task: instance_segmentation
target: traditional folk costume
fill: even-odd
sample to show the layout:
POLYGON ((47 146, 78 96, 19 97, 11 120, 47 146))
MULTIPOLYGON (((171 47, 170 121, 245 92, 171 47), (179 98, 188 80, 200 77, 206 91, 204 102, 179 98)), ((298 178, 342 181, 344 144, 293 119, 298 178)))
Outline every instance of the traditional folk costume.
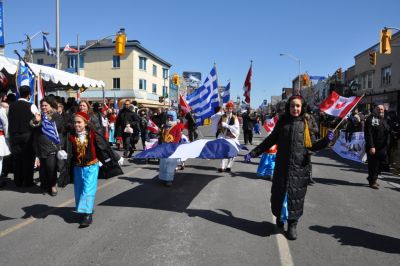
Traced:
POLYGON ((6 142, 6 137, 8 137, 8 120, 6 112, 6 110, 4 107, 0 106, 0 175, 2 171, 3 161, 3 157, 7 156, 11 154, 8 146, 6 142))
MULTIPOLYGON (((240 134, 240 127, 238 117, 235 115, 226 113, 222 115, 220 120, 218 124, 219 126, 219 132, 218 138, 233 139, 237 141, 238 143, 238 139, 240 134)), ((220 169, 219 167, 218 171, 221 172, 225 171, 230 172, 233 165, 234 160, 234 156, 233 158, 223 159, 222 158, 220 169)), ((233 104, 232 102, 228 102, 226 106, 226 108, 233 108, 233 104)))
MULTIPOLYGON (((182 127, 180 123, 177 123, 177 115, 175 111, 168 111, 167 114, 168 120, 163 129, 161 137, 161 142, 168 143, 179 143, 181 139, 182 135, 182 127)), ((160 162, 159 179, 164 181, 165 185, 171 186, 174 178, 176 168, 180 159, 166 158, 160 158, 160 162)))
MULTIPOLYGON (((76 207, 76 212, 83 214, 83 224, 81 221, 81 226, 87 226, 91 223, 94 206, 97 187, 97 181, 99 173, 99 160, 103 165, 103 167, 107 166, 108 173, 109 172, 114 169, 118 169, 117 173, 121 175, 122 171, 118 164, 121 158, 113 152, 105 139, 100 133, 88 129, 82 132, 75 132, 68 137, 69 143, 72 144, 72 151, 67 153, 72 155, 71 164, 74 182, 74 188, 76 207)), ((89 116, 85 113, 81 112, 77 112, 74 116, 81 116, 86 122, 89 120, 89 116)))

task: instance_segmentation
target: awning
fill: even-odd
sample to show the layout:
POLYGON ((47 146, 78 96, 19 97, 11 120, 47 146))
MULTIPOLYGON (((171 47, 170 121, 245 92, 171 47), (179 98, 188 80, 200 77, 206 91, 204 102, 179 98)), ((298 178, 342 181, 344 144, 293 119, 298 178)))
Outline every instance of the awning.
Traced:
MULTIPOLYGON (((80 76, 50 67, 31 63, 28 63, 35 75, 39 75, 41 73, 42 78, 45 82, 46 91, 54 89, 55 90, 67 90, 72 89, 76 90, 80 88, 84 88, 85 89, 90 87, 97 88, 104 88, 105 85, 103 81, 100 81, 80 76)), ((10 75, 15 75, 17 70, 18 60, 13 59, 2 56, 0 56, 0 71, 6 72, 10 75)))

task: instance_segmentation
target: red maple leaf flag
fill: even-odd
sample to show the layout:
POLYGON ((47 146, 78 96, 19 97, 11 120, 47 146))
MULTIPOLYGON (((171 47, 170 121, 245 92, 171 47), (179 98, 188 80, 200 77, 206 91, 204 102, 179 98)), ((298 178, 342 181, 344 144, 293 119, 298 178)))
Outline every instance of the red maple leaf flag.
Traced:
POLYGON ((251 85, 252 67, 252 62, 249 69, 249 70, 247 74, 245 82, 243 88, 244 93, 243 95, 245 98, 245 102, 248 104, 250 104, 250 97, 251 85))
POLYGON ((337 117, 344 118, 354 107, 354 106, 358 104, 362 97, 357 96, 347 97, 340 96, 339 94, 334 91, 321 103, 320 108, 320 110, 326 113, 327 114, 337 117))
POLYGON ((271 133, 275 126, 278 120, 278 116, 276 114, 273 118, 265 120, 263 127, 264 127, 267 132, 267 133, 271 133))
POLYGON ((182 96, 183 95, 179 95, 179 102, 181 110, 182 116, 185 117, 187 113, 191 111, 190 107, 182 96))
POLYGON ((159 129, 157 125, 150 119, 149 118, 147 125, 147 130, 149 130, 151 132, 156 134, 159 133, 159 129))

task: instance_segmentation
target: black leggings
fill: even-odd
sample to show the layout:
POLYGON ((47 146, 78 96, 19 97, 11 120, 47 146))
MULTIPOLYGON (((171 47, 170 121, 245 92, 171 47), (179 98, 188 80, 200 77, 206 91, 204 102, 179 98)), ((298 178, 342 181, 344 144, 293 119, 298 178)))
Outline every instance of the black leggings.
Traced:
POLYGON ((51 154, 46 158, 40 158, 40 168, 39 172, 40 182, 40 187, 44 190, 49 190, 56 185, 57 179, 57 162, 56 153, 52 154, 51 154))

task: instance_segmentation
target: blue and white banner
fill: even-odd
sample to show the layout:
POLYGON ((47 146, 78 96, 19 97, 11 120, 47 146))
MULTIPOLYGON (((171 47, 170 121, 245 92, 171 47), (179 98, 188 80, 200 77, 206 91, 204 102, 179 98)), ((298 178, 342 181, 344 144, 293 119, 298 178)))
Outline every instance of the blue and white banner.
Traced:
POLYGON ((56 52, 52 49, 45 35, 43 35, 43 45, 45 53, 50 56, 55 56, 55 57, 57 56, 56 52))
POLYGON ((218 88, 217 75, 215 67, 213 67, 210 73, 205 80, 203 85, 197 89, 191 94, 187 96, 187 102, 192 109, 195 114, 196 118, 196 125, 202 125, 204 120, 210 117, 214 114, 214 108, 219 106, 219 99, 218 88))
POLYGON ((4 2, 0 1, 0 47, 4 47, 4 31, 3 14, 3 3, 4 2))
POLYGON ((41 120, 42 126, 42 133, 46 136, 47 136, 49 140, 56 144, 60 144, 60 140, 58 132, 56 126, 55 122, 53 121, 48 120, 47 116, 44 114, 42 114, 42 122, 41 120))
POLYGON ((365 150, 365 143, 364 132, 354 132, 351 137, 351 141, 346 141, 345 134, 346 134, 344 130, 341 129, 339 137, 332 148, 338 155, 344 158, 362 163, 366 162, 367 156, 365 150))
POLYGON ((221 96, 222 100, 222 103, 228 103, 230 99, 230 82, 229 82, 224 89, 221 96))
POLYGON ((232 139, 225 139, 221 138, 216 140, 208 139, 200 139, 190 143, 184 144, 164 143, 153 148, 144 151, 134 156, 133 158, 179 158, 185 160, 190 158, 213 159, 231 158, 236 157, 240 149, 245 149, 245 147, 241 146, 238 142, 232 139))
POLYGON ((16 94, 18 99, 19 95, 19 88, 22 86, 28 86, 30 87, 31 95, 30 102, 34 104, 34 95, 35 83, 35 79, 34 75, 30 70, 25 64, 24 61, 20 60, 17 67, 16 79, 17 89, 16 94))

